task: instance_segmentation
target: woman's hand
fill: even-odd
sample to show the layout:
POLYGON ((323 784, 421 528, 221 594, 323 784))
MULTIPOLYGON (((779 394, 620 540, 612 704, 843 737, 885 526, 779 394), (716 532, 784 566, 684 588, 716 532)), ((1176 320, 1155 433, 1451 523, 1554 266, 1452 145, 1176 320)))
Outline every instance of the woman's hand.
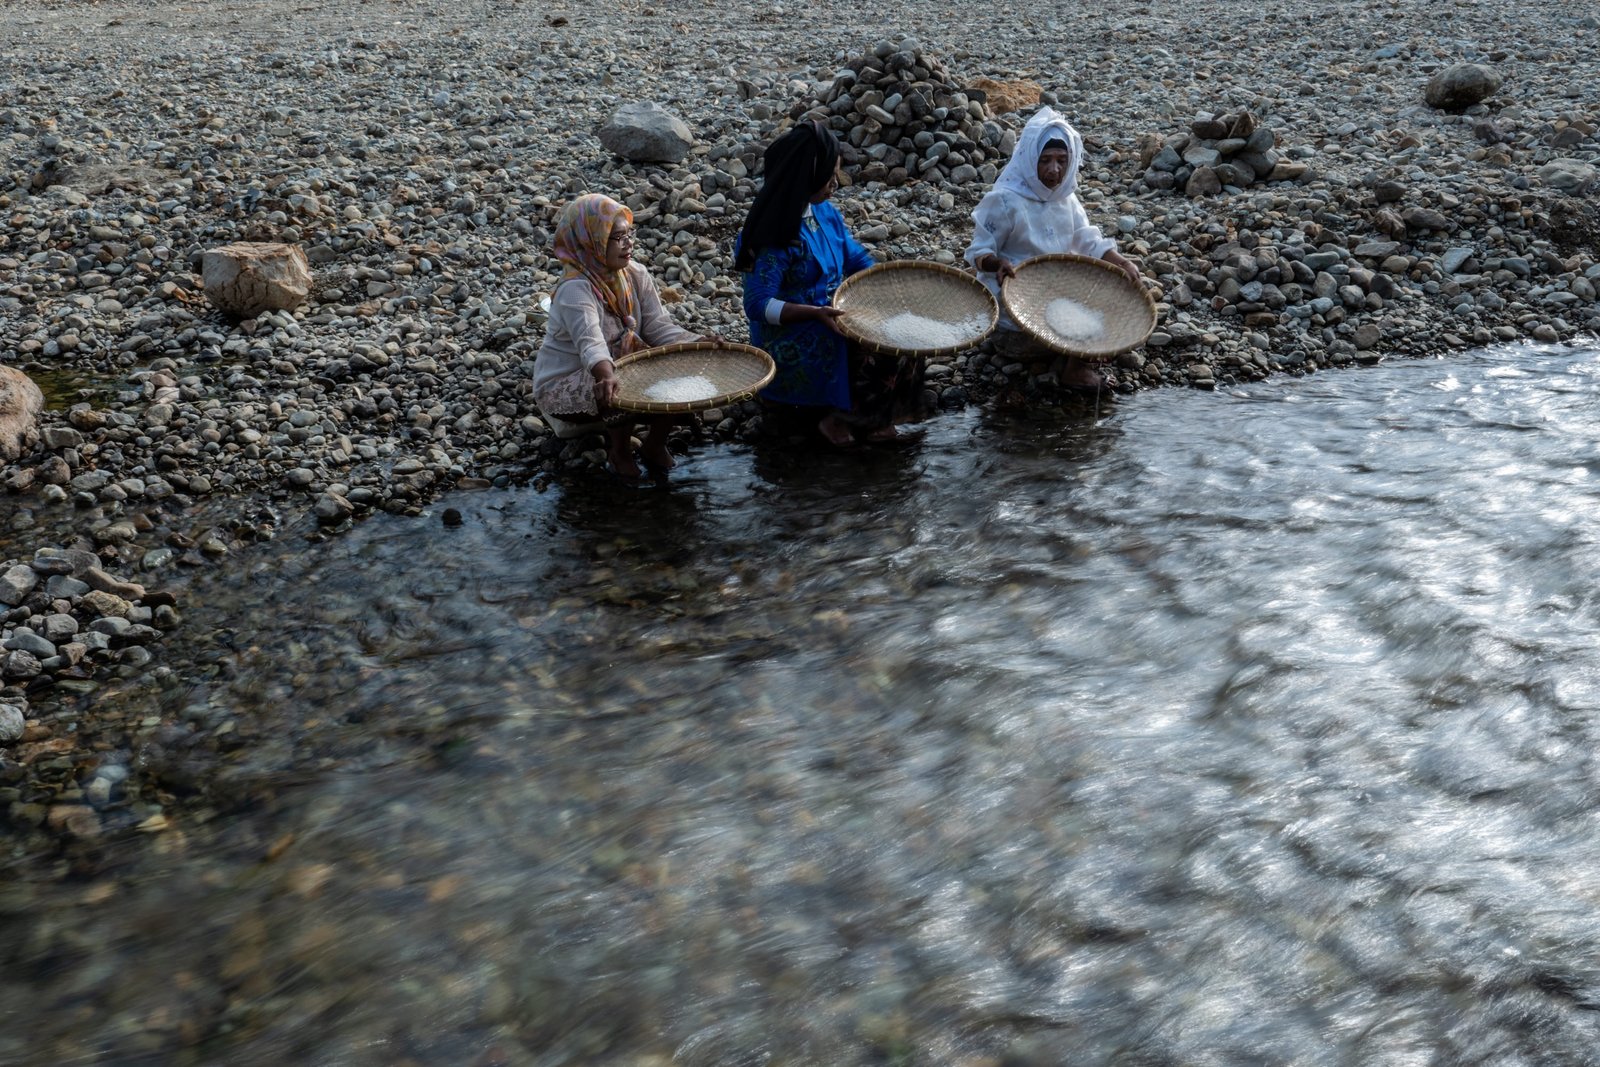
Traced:
POLYGON ((611 406, 619 390, 619 381, 615 374, 615 368, 612 360, 601 360, 591 369, 595 382, 594 388, 596 400, 599 406, 603 408, 611 406))
POLYGON ((975 265, 980 272, 995 273, 998 284, 1002 284, 1007 280, 1015 276, 1014 266, 996 253, 988 253, 978 259, 975 265))
POLYGON ((1106 252, 1102 259, 1122 270, 1136 286, 1142 286, 1142 279, 1139 266, 1113 249, 1106 252))
POLYGON ((842 336, 843 332, 837 321, 845 313, 840 309, 830 306, 810 306, 808 317, 815 321, 818 321, 834 332, 842 336))
POLYGON ((727 344, 726 339, 719 334, 713 332, 699 335, 698 339, 700 343, 727 344))

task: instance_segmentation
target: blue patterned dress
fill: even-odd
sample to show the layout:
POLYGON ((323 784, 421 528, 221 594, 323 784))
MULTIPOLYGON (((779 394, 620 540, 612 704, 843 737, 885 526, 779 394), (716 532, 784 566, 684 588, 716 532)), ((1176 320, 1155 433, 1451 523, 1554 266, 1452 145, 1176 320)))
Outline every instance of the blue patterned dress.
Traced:
POLYGON ((795 405, 830 407, 847 412, 852 409, 850 360, 845 340, 822 323, 811 321, 780 325, 769 324, 764 316, 769 299, 825 307, 843 278, 874 265, 871 255, 851 237, 837 208, 827 202, 813 205, 811 217, 802 221, 800 239, 786 249, 764 249, 757 255, 752 270, 744 275, 744 303, 752 344, 769 352, 777 365, 776 377, 761 394, 765 399, 795 405))

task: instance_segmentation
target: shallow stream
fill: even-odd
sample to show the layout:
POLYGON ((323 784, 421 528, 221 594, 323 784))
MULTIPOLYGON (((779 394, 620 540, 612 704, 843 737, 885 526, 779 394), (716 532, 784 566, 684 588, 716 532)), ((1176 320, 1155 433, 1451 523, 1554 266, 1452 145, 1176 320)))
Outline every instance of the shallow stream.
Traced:
POLYGON ((1600 350, 1518 348, 1200 393, 1158 390, 1075 416, 941 415, 917 443, 851 456, 703 444, 661 491, 598 484, 452 495, 464 525, 379 516, 322 545, 289 535, 194 581, 186 625, 161 654, 185 684, 132 694, 133 713, 238 732, 216 776, 236 787, 208 816, 112 841, 97 873, 0 889, 0 1062, 32 1064, 539 1064, 828 1065, 1591 1064, 1600 1052, 1600 350))

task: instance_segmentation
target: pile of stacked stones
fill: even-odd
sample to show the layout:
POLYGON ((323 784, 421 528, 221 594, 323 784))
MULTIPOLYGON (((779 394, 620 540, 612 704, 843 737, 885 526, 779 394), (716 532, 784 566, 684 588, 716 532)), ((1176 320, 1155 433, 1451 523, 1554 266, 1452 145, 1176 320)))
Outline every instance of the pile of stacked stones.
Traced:
POLYGON ((170 593, 147 592, 142 585, 122 580, 102 569, 99 556, 84 550, 43 548, 31 560, 0 563, 0 745, 27 740, 27 693, 88 678, 100 667, 123 665, 138 670, 153 659, 146 647, 180 622, 170 593))
POLYGON ((1181 188, 1190 197, 1215 195, 1224 191, 1241 191, 1259 182, 1301 179, 1309 169, 1306 162, 1282 158, 1277 147, 1277 134, 1272 128, 1260 123, 1250 111, 1242 111, 1236 114, 1219 116, 1203 111, 1192 120, 1189 132, 1176 135, 1161 143, 1147 140, 1142 153, 1144 186, 1159 191, 1181 188))
POLYGON ((790 111, 791 118, 824 120, 839 137, 844 163, 858 182, 880 181, 895 187, 915 181, 948 182, 961 187, 975 182, 992 183, 1015 144, 1015 132, 994 120, 983 101, 965 90, 938 59, 926 54, 912 38, 878 42, 870 54, 853 59, 838 71, 823 97, 801 100, 790 111))

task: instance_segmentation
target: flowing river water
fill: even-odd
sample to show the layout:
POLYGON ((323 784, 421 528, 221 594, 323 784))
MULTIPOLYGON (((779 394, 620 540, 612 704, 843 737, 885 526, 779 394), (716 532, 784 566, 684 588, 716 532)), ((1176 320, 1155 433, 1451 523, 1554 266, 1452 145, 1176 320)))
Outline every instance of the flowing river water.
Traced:
POLYGON ((237 795, 164 831, 115 837, 95 873, 19 881, 0 892, 0 1062, 31 1064, 376 1064, 898 1065, 1600 1064, 1600 349, 1516 348, 1219 390, 1144 392, 1095 415, 941 415, 918 443, 847 456, 705 444, 657 491, 593 483, 451 496, 464 524, 379 516, 322 545, 286 536, 193 581, 183 627, 161 652, 183 683, 129 693, 134 715, 238 731, 213 775, 237 795))

